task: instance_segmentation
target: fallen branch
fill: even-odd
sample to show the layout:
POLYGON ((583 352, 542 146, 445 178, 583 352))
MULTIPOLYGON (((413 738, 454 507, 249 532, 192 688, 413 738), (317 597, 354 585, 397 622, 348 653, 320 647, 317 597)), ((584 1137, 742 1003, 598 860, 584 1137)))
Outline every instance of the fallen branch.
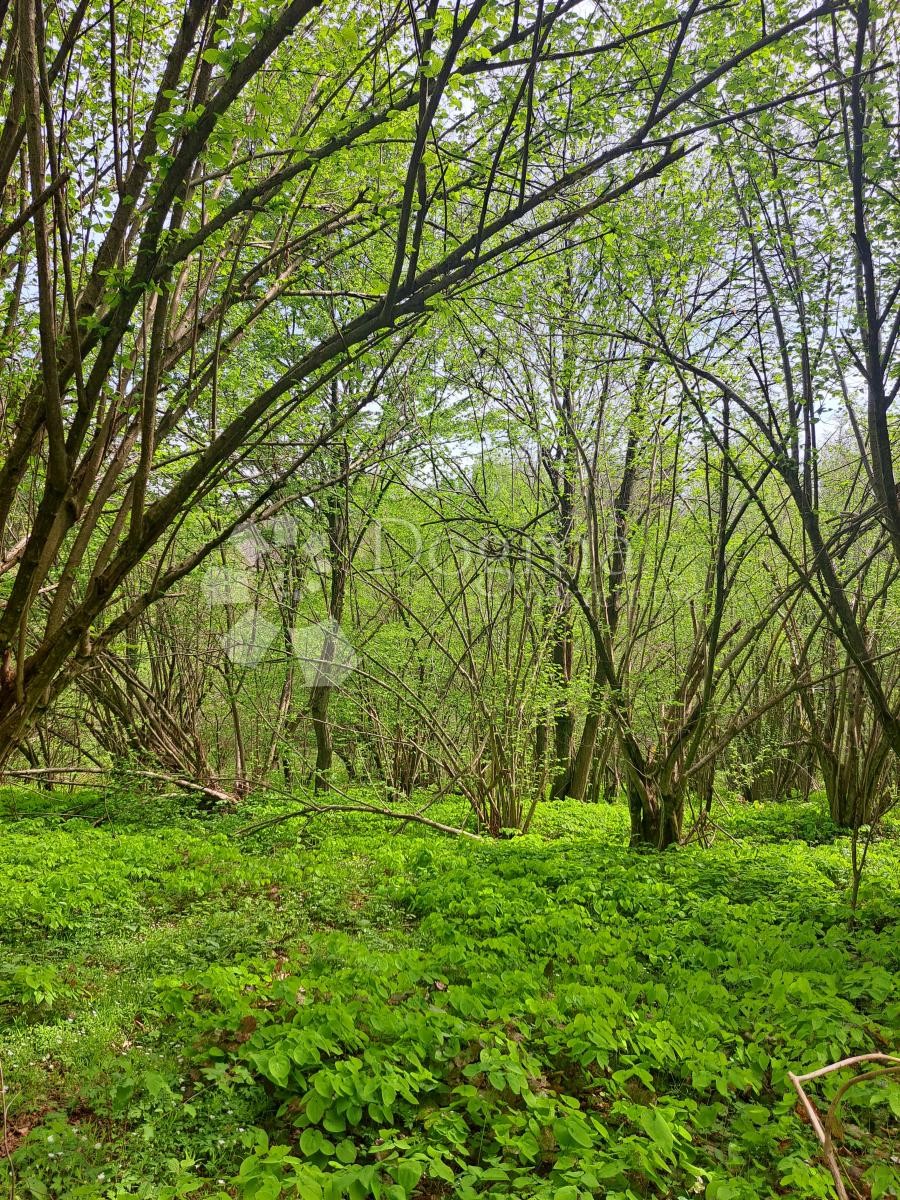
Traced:
MULTIPOLYGON (((441 823, 426 817, 420 813, 397 812, 388 808, 351 801, 341 804, 319 804, 309 800, 303 807, 262 820, 236 830, 237 836, 241 836, 297 818, 334 812, 350 812, 363 813, 391 818, 403 823, 408 822, 419 823, 444 833, 477 841, 484 841, 479 835, 470 831, 441 823)), ((332 791, 339 790, 332 787, 332 791)))
POLYGON ((837 1118, 838 1107, 849 1088, 859 1083, 889 1074, 900 1073, 900 1058, 880 1053, 872 1053, 851 1057, 800 1076, 788 1071, 788 1077, 798 1095, 812 1127, 823 1149, 823 1157, 833 1177, 839 1200, 850 1200, 841 1173, 840 1166, 833 1143, 831 1131, 837 1118), (823 1123, 814 1105, 802 1086, 806 1082, 863 1062, 875 1062, 891 1064, 882 1069, 864 1072, 846 1081, 839 1089, 831 1103, 823 1123))
MULTIPOLYGON (((476 833, 432 820, 419 813, 397 812, 389 808, 354 801, 346 796, 347 803, 319 805, 310 800, 302 807, 243 827, 235 832, 240 836, 296 818, 333 812, 359 812, 391 818, 401 823, 410 822, 419 823, 444 833, 479 841, 484 840, 476 833)), ((237 803, 235 797, 219 789, 166 773, 141 770, 118 771, 119 776, 164 782, 203 796, 212 801, 233 806, 237 803)), ((49 775, 72 774, 93 777, 110 773, 98 768, 74 767, 50 767, 0 771, 0 778, 41 778, 49 775)), ((259 790, 284 798, 296 799, 294 795, 264 784, 258 784, 259 790)), ((329 790, 343 796, 340 789, 332 785, 329 790)))
POLYGON ((51 777, 53 782, 60 782, 54 777, 62 775, 77 775, 91 777, 101 776, 108 777, 114 774, 123 777, 155 781, 173 785, 183 790, 203 795, 207 799, 213 802, 232 805, 237 802, 234 796, 218 788, 192 781, 182 777, 161 772, 133 769, 119 770, 69 766, 0 771, 0 779, 10 778, 25 779, 51 777))

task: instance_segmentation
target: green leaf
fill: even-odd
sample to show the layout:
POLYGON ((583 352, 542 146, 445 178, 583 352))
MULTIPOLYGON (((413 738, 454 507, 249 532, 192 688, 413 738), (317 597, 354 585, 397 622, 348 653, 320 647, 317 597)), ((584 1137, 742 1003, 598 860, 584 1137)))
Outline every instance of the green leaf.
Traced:
POLYGON ((357 1157, 357 1150, 353 1140, 346 1138, 337 1144, 335 1151, 336 1156, 341 1163, 348 1164, 353 1163, 357 1157))
POLYGON ((674 1141, 672 1130, 662 1113, 656 1108, 642 1110, 640 1117, 640 1123, 645 1131, 664 1155, 668 1157, 673 1149, 674 1141))
POLYGON ((302 1133, 299 1140, 300 1147, 304 1154, 309 1157, 317 1153, 321 1148, 324 1140, 319 1130, 315 1128, 307 1128, 302 1133))
POLYGON ((290 1076, 291 1064, 289 1059, 284 1053, 276 1051, 270 1054, 266 1062, 267 1075, 279 1086, 284 1088, 287 1084, 290 1076))

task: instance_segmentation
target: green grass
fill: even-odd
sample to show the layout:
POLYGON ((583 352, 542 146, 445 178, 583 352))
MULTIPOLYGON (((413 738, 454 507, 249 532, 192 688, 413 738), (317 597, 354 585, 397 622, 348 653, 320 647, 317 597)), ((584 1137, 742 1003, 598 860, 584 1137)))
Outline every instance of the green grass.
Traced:
MULTIPOLYGON (((383 1197, 389 1200, 515 1196, 567 1200, 591 1197, 824 1198, 833 1194, 808 1126, 797 1115, 786 1072, 813 1069, 850 1053, 897 1048, 900 1031, 900 843, 894 832, 874 847, 855 921, 847 909, 848 845, 815 804, 723 809, 716 843, 652 856, 624 848, 627 815, 621 806, 543 805, 529 837, 479 844, 367 817, 339 816, 275 825, 240 838, 237 829, 280 810, 259 801, 234 814, 199 818, 173 801, 90 793, 74 796, 8 790, 0 794, 3 834, 0 844, 0 1041, 15 1197, 383 1197)), ((842 1152, 860 1196, 896 1196, 899 1087, 882 1080, 852 1089, 844 1105, 842 1152)), ((838 1083, 832 1077, 814 1093, 823 1107, 838 1083)), ((448 802, 438 819, 461 821, 460 806, 448 802)), ((10 1162, 0 1159, 0 1187, 10 1185, 10 1162)))

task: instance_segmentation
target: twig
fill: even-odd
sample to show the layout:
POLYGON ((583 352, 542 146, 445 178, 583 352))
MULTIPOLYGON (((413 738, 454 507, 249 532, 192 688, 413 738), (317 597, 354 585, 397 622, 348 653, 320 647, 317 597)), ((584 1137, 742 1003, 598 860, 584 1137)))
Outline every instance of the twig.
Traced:
POLYGON ((884 1074, 900 1071, 900 1058, 880 1053, 871 1053, 851 1057, 800 1076, 788 1071, 788 1077, 799 1097, 823 1150, 823 1157, 833 1177, 839 1200, 849 1200, 832 1140, 830 1129, 836 1116, 838 1106, 847 1090, 855 1084, 884 1074), (824 1126, 814 1105, 802 1086, 806 1082, 863 1062, 878 1062, 890 1064, 884 1071, 870 1071, 854 1077, 841 1086, 829 1108, 824 1126))
POLYGON ((722 826, 711 818, 707 816, 707 826, 722 834, 737 844, 741 844, 741 839, 722 826))

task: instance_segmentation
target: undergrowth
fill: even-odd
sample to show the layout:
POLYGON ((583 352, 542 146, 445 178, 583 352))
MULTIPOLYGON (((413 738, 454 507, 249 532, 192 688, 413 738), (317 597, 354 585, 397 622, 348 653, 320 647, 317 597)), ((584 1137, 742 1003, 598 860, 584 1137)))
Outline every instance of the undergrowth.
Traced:
MULTIPOLYGON (((816 803, 722 809, 715 843, 649 856, 623 848, 627 814, 620 806, 545 805, 529 836, 479 844, 375 818, 339 816, 272 825, 240 838, 237 829, 280 812, 272 803, 256 802, 235 813, 199 817, 174 798, 161 804, 125 794, 6 792, 0 857, 0 1054, 8 1108, 0 1181, 18 1197, 280 1197, 415 1200, 514 1196, 566 1200, 655 1197, 754 1200, 758 1197, 829 1198, 833 1189, 786 1077, 854 1053, 897 1049, 900 1028, 899 841, 891 835, 874 846, 856 918, 847 910, 848 845, 816 803)), ((880 1080, 850 1091, 838 1140, 848 1175, 862 1197, 897 1196, 899 1087, 880 1080)), ((840 1081, 832 1076, 814 1094, 824 1107, 840 1081)), ((448 802, 438 819, 459 821, 459 808, 448 802)))

